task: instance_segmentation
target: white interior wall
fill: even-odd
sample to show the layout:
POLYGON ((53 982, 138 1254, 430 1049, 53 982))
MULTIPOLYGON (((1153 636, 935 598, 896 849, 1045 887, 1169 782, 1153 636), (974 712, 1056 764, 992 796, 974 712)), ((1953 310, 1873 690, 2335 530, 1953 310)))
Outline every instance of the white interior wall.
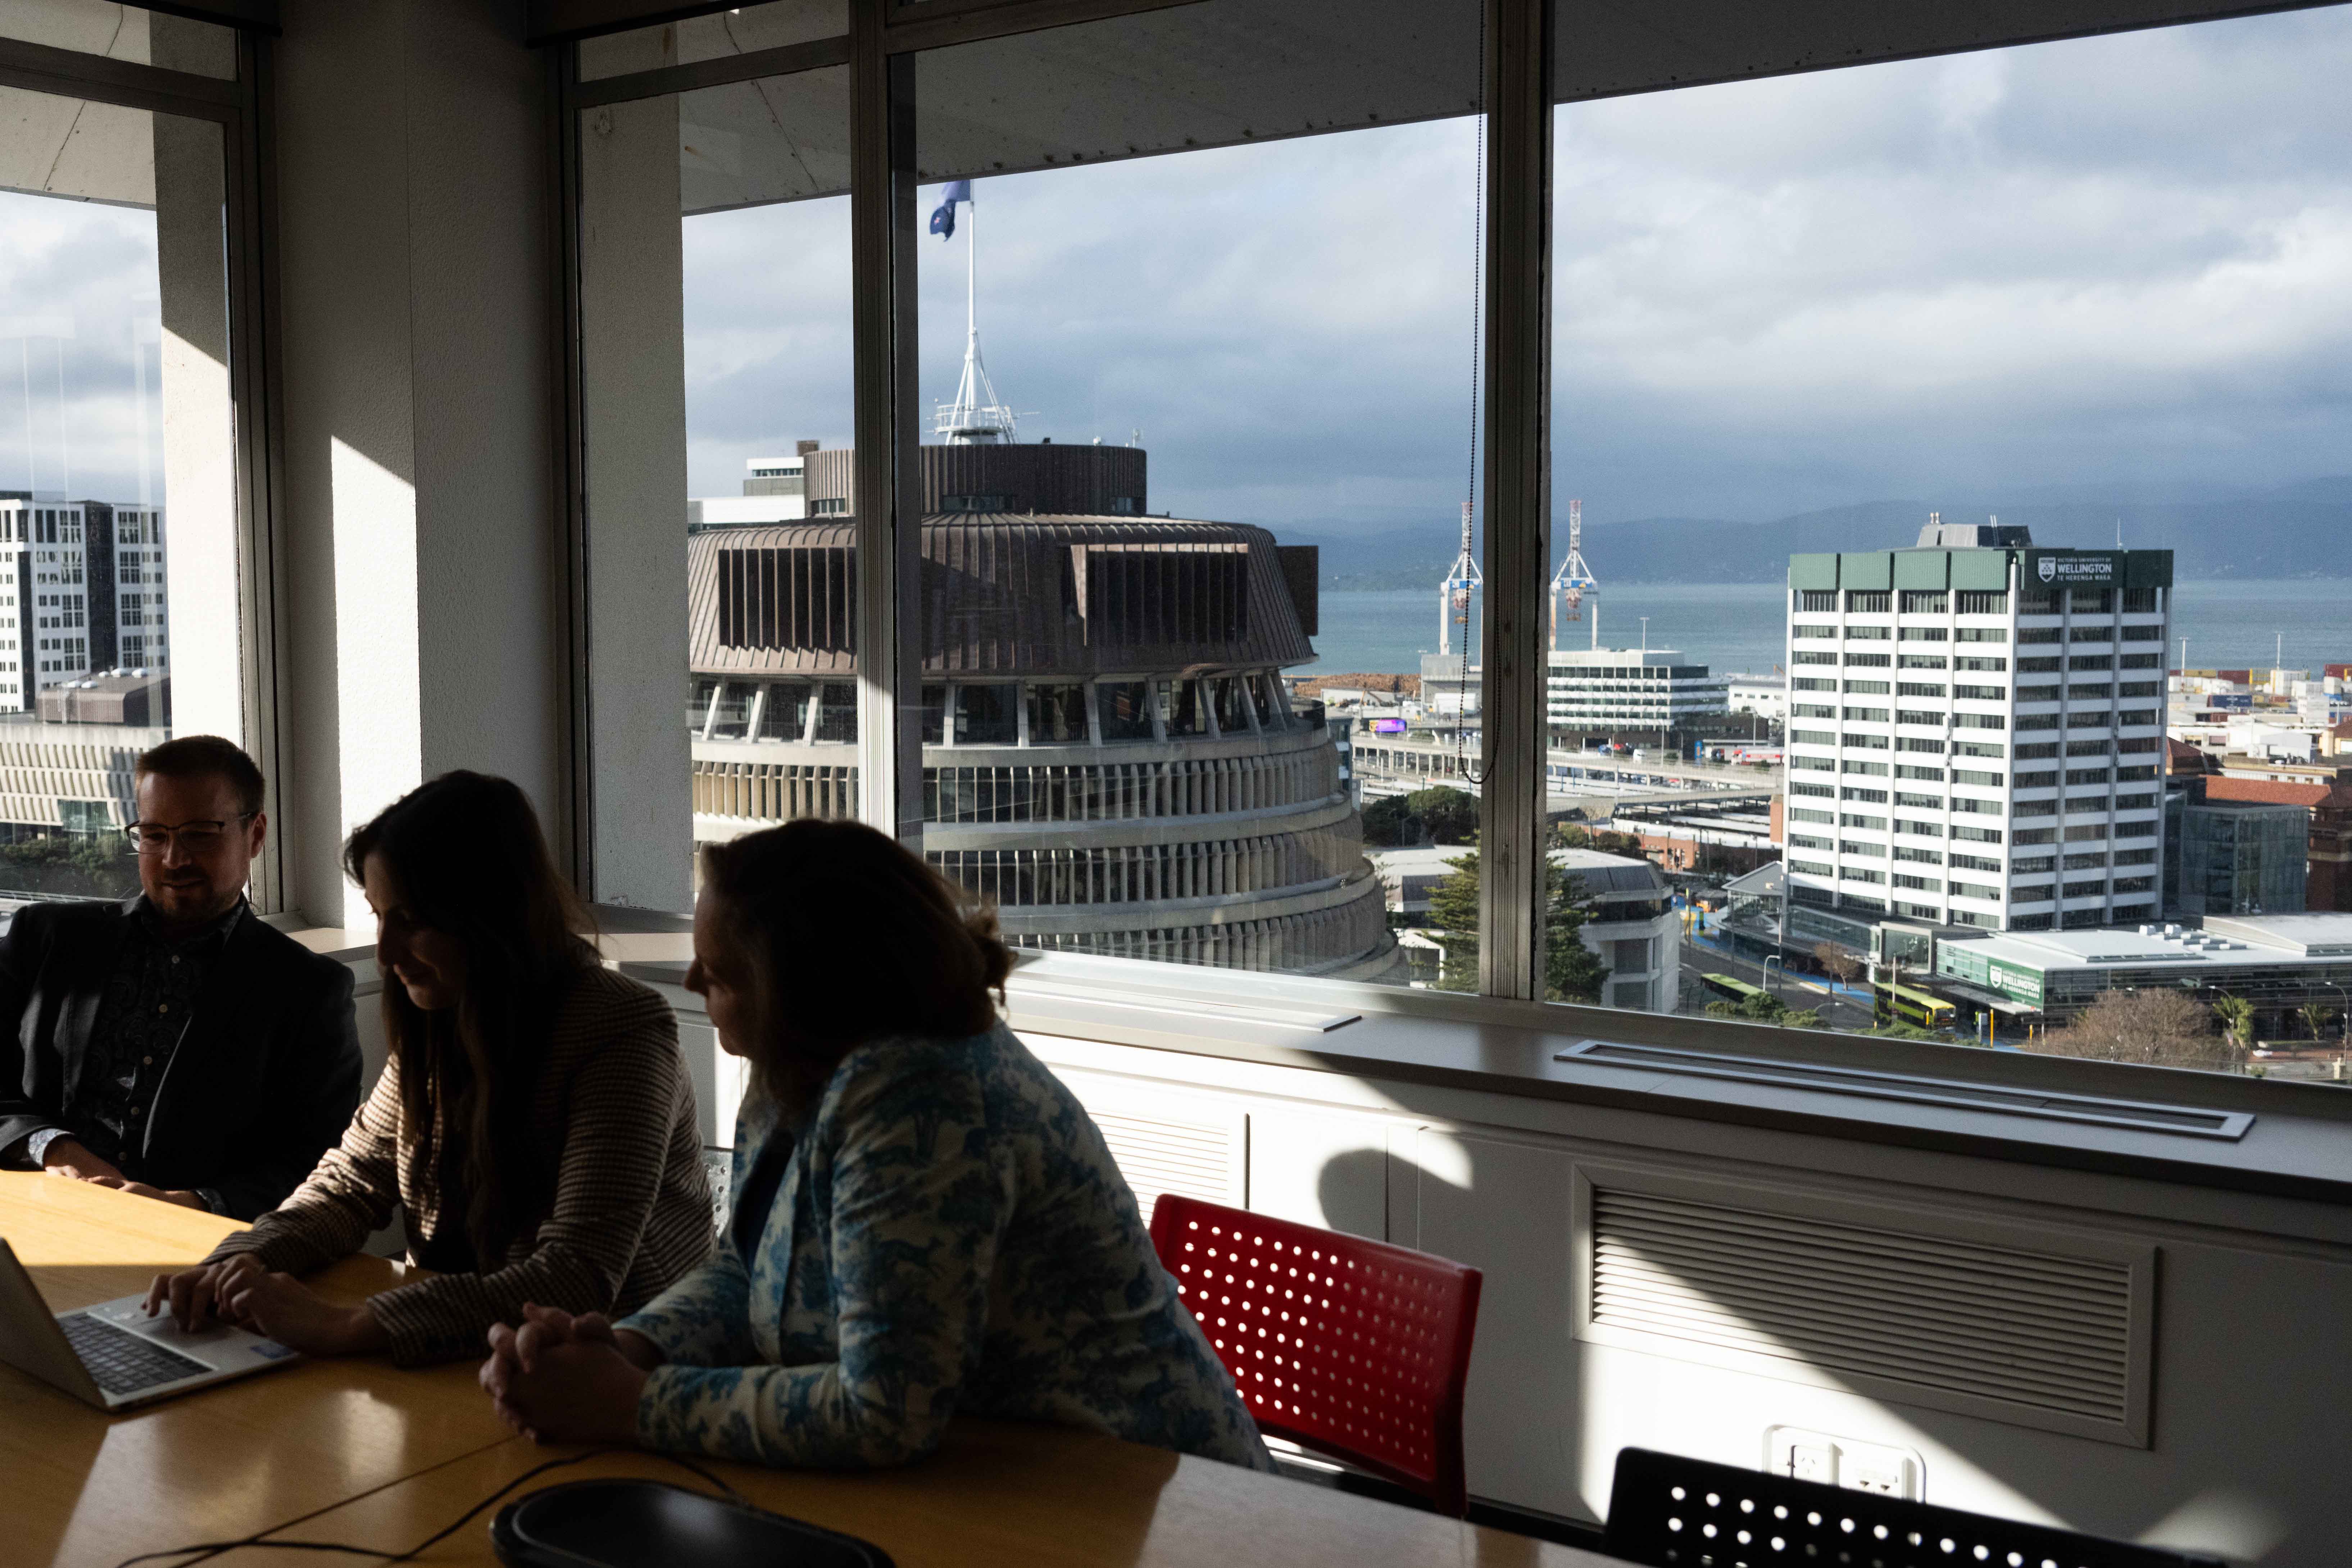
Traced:
POLYGON ((581 127, 583 387, 589 550, 590 694, 595 786, 592 840, 593 896, 601 902, 677 910, 689 905, 690 754, 682 712, 688 666, 683 284, 678 100, 667 96, 592 110, 581 127))
POLYGON ((251 748, 254 737, 247 731, 240 641, 239 530, 225 254, 221 239, 226 192, 225 140, 218 125, 160 114, 152 116, 161 315, 160 374, 169 645, 173 732, 219 734, 251 748))
POLYGON ((1768 1428, 1782 1425, 1923 1455, 1926 1500, 2282 1568, 2335 1568, 2351 1524, 2342 1493, 2309 1484, 2303 1457, 2337 1451, 2352 1435, 2351 1377, 2294 1326, 2336 1322, 2352 1308, 2352 1237, 2335 1212, 2300 1202, 1487 1093, 1450 1090, 1024 1032, 1023 1037, 1094 1112, 1153 1117, 1171 1138, 1220 1114, 1244 1118, 1244 1193, 1225 1200, 1265 1214, 1393 1241, 1473 1265, 1485 1272, 1464 1420, 1472 1494, 1590 1523, 1605 1518, 1614 1456, 1637 1445, 1744 1466, 1761 1466, 1768 1428), (1587 1242, 1571 1201, 1579 1173, 1633 1166, 1902 1207, 1923 1227, 2000 1224, 2158 1250, 2151 1432, 2144 1447, 1932 1407, 1794 1373, 1776 1375, 1586 1340, 1575 1322, 1579 1254, 1587 1242))
POLYGON ((549 189, 541 59, 522 47, 522 0, 289 0, 278 58, 289 657, 280 683, 288 710, 282 791, 289 830, 288 901, 324 925, 366 926, 366 908, 336 863, 347 832, 419 782, 456 766, 503 773, 520 784, 555 833, 562 791, 562 592, 556 551, 549 189))

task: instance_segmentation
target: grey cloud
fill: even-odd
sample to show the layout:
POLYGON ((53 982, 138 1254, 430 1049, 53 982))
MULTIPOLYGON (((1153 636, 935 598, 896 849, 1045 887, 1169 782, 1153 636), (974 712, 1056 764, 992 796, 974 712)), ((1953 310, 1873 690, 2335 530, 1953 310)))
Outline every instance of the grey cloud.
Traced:
POLYGON ((148 479, 152 495, 163 498, 162 424, 155 346, 158 313, 153 218, 144 211, 15 194, 0 194, 0 333, 59 320, 72 322, 71 339, 0 337, 0 488, 22 489, 32 479, 47 491, 68 479, 76 496, 133 500, 138 495, 141 447, 133 352, 146 355, 148 479))
MULTIPOLYGON (((2261 489, 2352 468, 2352 123, 2339 105, 2352 48, 2352 14, 2336 9, 1580 105, 1560 115, 1556 266, 1556 493, 1583 496, 1594 520, 1669 514, 1760 518, 1890 496, 1999 492, 2054 485, 2261 489)), ((1457 121, 982 181, 981 322, 989 365, 1033 437, 1119 440, 1139 426, 1152 454, 1154 507, 1259 521, 1449 528, 1465 481, 1470 342, 1471 126, 1457 121)), ((803 434, 839 438, 849 425, 847 204, 829 201, 687 222, 695 492, 734 490, 744 456, 803 434)), ((950 394, 962 345, 962 244, 922 240, 922 405, 950 394)))

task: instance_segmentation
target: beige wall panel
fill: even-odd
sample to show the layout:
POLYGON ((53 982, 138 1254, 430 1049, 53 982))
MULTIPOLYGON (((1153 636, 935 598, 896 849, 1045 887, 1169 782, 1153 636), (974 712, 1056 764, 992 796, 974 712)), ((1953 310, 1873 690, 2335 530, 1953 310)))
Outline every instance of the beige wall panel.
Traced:
POLYGON ((251 748, 243 698, 236 427, 230 380, 225 258, 221 240, 225 184, 223 136, 215 124, 153 115, 152 161, 161 198, 156 210, 162 322, 161 371, 169 653, 172 674, 173 725, 176 734, 221 734, 251 748))
POLYGON ((689 903, 690 764, 683 712, 688 664, 684 357, 677 105, 674 99, 656 99, 591 110, 581 126, 583 375, 587 469, 595 897, 601 901, 682 910, 689 903))
POLYGON ((152 206, 155 194, 153 156, 148 111, 0 86, 0 188, 131 205, 152 206))
POLYGON ((289 899, 325 923, 367 928, 371 917, 337 864, 343 836, 410 787, 454 766, 511 775, 551 818, 561 792, 562 670, 552 616, 562 592, 553 563, 551 387, 540 75, 535 57, 520 47, 520 5, 443 0, 318 0, 288 7, 280 69, 286 507, 292 654, 285 680, 297 834, 289 899))

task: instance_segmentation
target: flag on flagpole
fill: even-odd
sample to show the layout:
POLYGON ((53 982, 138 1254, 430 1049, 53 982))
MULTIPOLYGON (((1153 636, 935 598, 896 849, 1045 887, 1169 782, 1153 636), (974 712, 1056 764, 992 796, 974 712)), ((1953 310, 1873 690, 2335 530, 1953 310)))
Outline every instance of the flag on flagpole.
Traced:
POLYGON ((952 237, 956 225, 956 206, 959 202, 969 202, 972 199, 970 180, 958 180, 947 184, 940 205, 929 216, 929 230, 945 239, 952 237))

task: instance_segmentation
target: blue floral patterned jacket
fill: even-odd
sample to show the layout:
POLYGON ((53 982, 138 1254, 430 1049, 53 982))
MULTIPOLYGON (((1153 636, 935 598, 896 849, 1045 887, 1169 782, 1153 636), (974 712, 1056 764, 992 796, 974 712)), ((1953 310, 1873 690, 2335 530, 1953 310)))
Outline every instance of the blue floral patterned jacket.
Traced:
POLYGON ((1157 1258, 1136 1202, 1091 1119, 1066 1088, 1003 1026, 969 1039, 873 1042, 852 1052, 833 1074, 805 1130, 782 1127, 772 1105, 750 1102, 739 1122, 732 1186, 739 1201, 766 1140, 796 1138, 750 1268, 730 1245, 622 1324, 656 1342, 669 1361, 648 1376, 637 1412, 638 1439, 650 1446, 780 1465, 852 1467, 898 1464, 931 1450, 952 1415, 1055 1422, 1265 1470, 1272 1464, 1248 1412, 1157 1258))

